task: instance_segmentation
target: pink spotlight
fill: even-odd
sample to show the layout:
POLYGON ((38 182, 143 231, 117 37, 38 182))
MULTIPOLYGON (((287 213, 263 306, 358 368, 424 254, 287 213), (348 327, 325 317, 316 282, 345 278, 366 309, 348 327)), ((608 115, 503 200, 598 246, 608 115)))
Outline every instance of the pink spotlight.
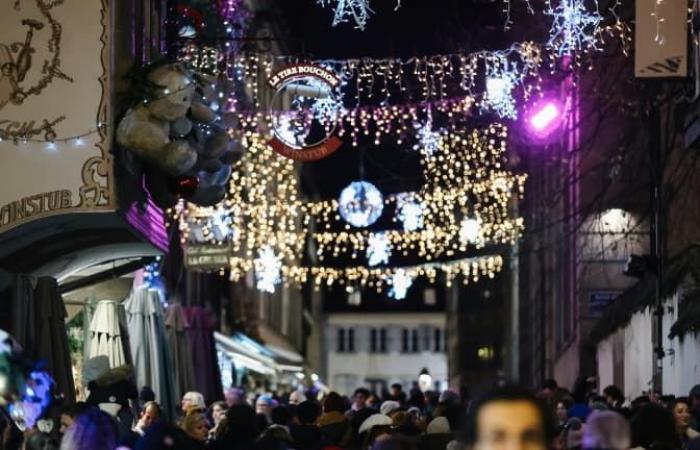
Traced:
POLYGON ((527 117, 527 123, 533 134, 540 138, 546 137, 560 125, 562 117, 562 109, 560 103, 554 100, 545 100, 534 107, 531 114, 527 117))
POLYGON ((552 103, 547 103, 542 109, 532 116, 530 122, 534 129, 538 131, 542 131, 550 125, 559 116, 559 111, 556 105, 552 103))

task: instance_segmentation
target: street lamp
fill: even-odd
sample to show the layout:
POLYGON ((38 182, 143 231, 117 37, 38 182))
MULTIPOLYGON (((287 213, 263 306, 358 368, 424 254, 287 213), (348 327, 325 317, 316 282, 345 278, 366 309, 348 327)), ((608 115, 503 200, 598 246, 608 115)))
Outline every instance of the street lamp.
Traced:
POLYGON ((420 373, 418 379, 419 386, 422 392, 424 393, 429 390, 432 384, 432 377, 429 373, 427 368, 423 368, 420 373))

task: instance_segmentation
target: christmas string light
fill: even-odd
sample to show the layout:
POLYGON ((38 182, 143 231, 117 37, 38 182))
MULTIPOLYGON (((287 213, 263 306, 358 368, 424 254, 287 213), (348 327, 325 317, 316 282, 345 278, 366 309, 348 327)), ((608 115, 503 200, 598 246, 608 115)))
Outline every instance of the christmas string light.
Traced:
POLYGON ((281 271, 282 265, 281 260, 274 252, 270 246, 266 246, 258 251, 258 258, 254 259, 256 282, 257 289, 264 292, 273 293, 275 292, 275 288, 281 281, 281 271))
MULTIPOLYGON (((482 277, 494 278, 503 268, 503 258, 499 255, 488 255, 440 263, 428 263, 404 267, 370 268, 363 266, 340 268, 319 266, 315 267, 293 266, 282 265, 280 269, 284 286, 302 286, 309 281, 313 283, 315 290, 322 286, 345 285, 357 285, 374 289, 379 293, 389 286, 392 278, 399 270, 412 279, 424 278, 430 283, 435 283, 439 274, 444 274, 446 286, 450 287, 460 276, 463 284, 476 283, 482 277)), ((238 257, 231 257, 230 262, 230 280, 236 282, 256 266, 253 261, 238 257)))
MULTIPOLYGON (((373 12, 369 4, 369 0, 317 0, 317 2, 322 8, 332 4, 333 8, 334 16, 332 24, 334 27, 347 22, 354 22, 355 28, 364 31, 369 17, 373 12)), ((395 10, 399 9, 401 5, 401 0, 397 0, 395 10)))

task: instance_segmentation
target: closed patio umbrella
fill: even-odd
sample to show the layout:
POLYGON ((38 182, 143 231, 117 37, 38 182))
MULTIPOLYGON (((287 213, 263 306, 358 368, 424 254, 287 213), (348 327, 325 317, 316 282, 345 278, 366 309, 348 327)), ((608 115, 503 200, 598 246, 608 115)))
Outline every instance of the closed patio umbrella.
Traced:
POLYGON ((188 324, 184 309, 180 303, 176 302, 170 304, 167 309, 165 317, 165 322, 168 345, 171 351, 173 365, 176 382, 176 388, 175 395, 178 397, 191 390, 195 390, 194 367, 186 332, 188 327, 188 324))
POLYGON ((107 356, 110 368, 115 368, 126 364, 131 365, 132 363, 128 341, 128 335, 124 310, 122 305, 119 302, 111 300, 102 300, 97 303, 91 322, 89 326, 90 336, 87 353, 85 355, 85 360, 102 355, 107 356))
POLYGON ((133 360, 137 386, 141 388, 148 386, 153 390, 166 418, 171 421, 175 416, 175 406, 177 402, 174 371, 165 325, 163 309, 161 304, 159 291, 142 286, 134 289, 124 304, 126 310, 130 347, 133 360))
POLYGON ((215 323, 210 313, 202 307, 198 306, 188 307, 186 311, 188 321, 190 326, 188 330, 188 339, 193 360, 196 384, 207 401, 210 402, 223 396, 222 392, 221 381, 217 359, 214 338, 215 323))
POLYGON ((67 314, 63 300, 58 290, 58 283, 53 277, 39 277, 34 292, 34 315, 33 319, 34 347, 31 351, 32 356, 46 362, 46 370, 54 379, 58 392, 64 395, 67 402, 73 402, 75 398, 75 387, 72 372, 71 359, 66 326, 66 320, 67 314))

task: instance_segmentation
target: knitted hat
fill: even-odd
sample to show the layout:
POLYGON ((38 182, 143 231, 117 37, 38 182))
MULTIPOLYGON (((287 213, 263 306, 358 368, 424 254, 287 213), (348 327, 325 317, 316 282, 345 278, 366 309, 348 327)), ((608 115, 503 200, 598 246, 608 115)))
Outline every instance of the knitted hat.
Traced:
POLYGON ((383 402, 380 408, 380 413, 387 416, 400 409, 401 406, 399 402, 391 400, 388 400, 383 402))
POLYGON ((381 414, 373 414, 364 421, 359 428, 358 434, 363 434, 363 433, 371 430, 374 426, 391 425, 392 423, 392 419, 385 415, 381 414))
POLYGON ((446 434, 450 433, 450 426, 447 418, 443 417, 437 417, 431 421, 428 425, 426 430, 426 434, 446 434))

